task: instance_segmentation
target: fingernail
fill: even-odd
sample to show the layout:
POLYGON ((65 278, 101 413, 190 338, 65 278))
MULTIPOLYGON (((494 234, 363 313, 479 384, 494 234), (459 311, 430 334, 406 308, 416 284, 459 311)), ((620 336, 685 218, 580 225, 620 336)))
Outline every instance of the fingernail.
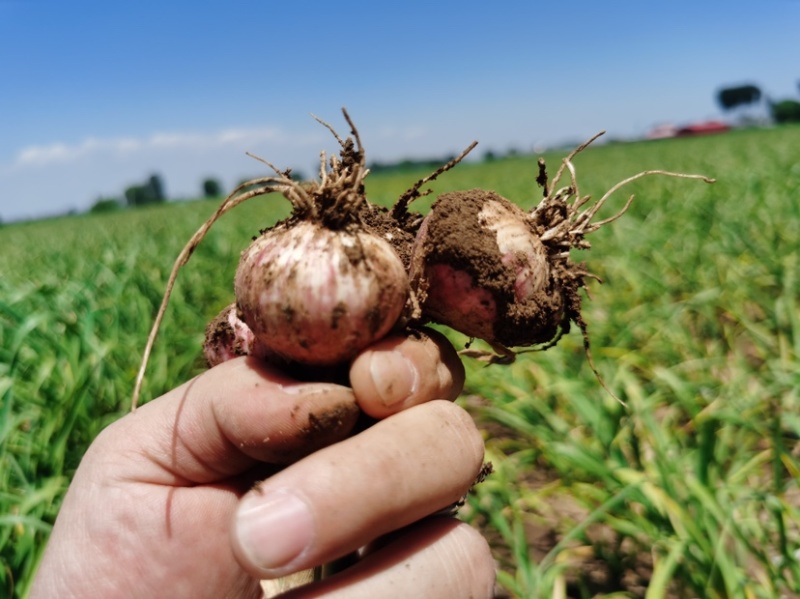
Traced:
POLYGON ((245 557, 251 564, 267 573, 279 569, 295 560, 311 544, 314 530, 312 516, 305 501, 288 491, 280 490, 263 494, 254 494, 242 500, 236 515, 235 530, 240 548, 245 557))
POLYGON ((398 351, 386 352, 376 352, 372 353, 370 360, 370 374, 376 390, 384 406, 392 406, 410 397, 417 390, 419 374, 415 366, 408 358, 398 351))

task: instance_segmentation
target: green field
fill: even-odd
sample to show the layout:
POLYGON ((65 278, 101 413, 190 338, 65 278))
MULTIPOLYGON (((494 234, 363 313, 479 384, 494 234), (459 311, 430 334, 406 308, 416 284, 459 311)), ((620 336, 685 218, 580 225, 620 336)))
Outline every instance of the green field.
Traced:
MULTIPOLYGON (((593 146, 574 160, 582 193, 597 197, 619 180, 646 169, 698 172, 717 178, 716 184, 656 177, 638 180, 615 195, 599 217, 614 215, 632 192, 637 197, 625 217, 592 235, 593 250, 574 254, 605 282, 590 282, 584 311, 596 366, 609 389, 626 403, 622 405, 601 387, 587 362, 580 333, 575 329, 552 350, 522 355, 514 365, 485 367, 471 360, 462 403, 479 419, 496 472, 472 496, 462 516, 483 529, 496 550, 503 597, 776 597, 800 595, 800 443, 800 127, 732 132, 727 135, 593 146)), ((189 236, 216 209, 216 201, 198 201, 106 214, 0 226, 0 596, 25 596, 65 489, 87 445, 100 430, 126 410, 142 350, 172 262, 189 236)), ((232 280, 239 253, 257 229, 288 213, 288 202, 273 194, 250 202, 221 219, 181 275, 151 360, 143 396, 155 396, 198 373, 204 324, 232 298, 232 280)), ((490 162, 463 164, 439 178, 435 191, 487 187, 529 207, 541 194, 535 187, 536 156, 519 156, 490 162)), ((426 172, 411 172, 370 176, 367 190, 373 200, 388 204, 426 172)), ((552 173, 564 153, 546 154, 552 173)), ((452 334, 459 347, 467 340, 452 334)))

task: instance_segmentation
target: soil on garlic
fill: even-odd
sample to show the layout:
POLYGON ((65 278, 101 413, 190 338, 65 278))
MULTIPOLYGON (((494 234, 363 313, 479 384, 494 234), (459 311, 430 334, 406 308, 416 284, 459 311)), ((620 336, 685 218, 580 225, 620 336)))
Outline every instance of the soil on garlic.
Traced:
POLYGON ((360 221, 367 230, 389 242, 404 264, 406 271, 410 270, 413 245, 415 237, 414 232, 403 229, 387 209, 370 203, 365 203, 358 216, 360 221))
MULTIPOLYGON (((518 274, 512 264, 505 264, 494 235, 488 235, 481 213, 488 201, 499 202, 524 220, 526 215, 520 208, 493 192, 479 189, 444 194, 437 200, 438 206, 431 211, 431 218, 424 223, 422 255, 426 262, 417 268, 444 267, 470 275, 473 295, 476 287, 486 291, 481 302, 473 311, 462 314, 460 322, 451 324, 466 335, 497 343, 506 347, 525 346, 548 343, 580 316, 580 297, 578 291, 583 284, 580 269, 570 262, 549 260, 551 250, 539 241, 531 224, 531 239, 537 241, 536 249, 542 253, 547 269, 541 275, 547 278, 545 284, 525 301, 519 301, 514 292, 518 274)), ((432 305, 447 302, 445 297, 438 303, 436 294, 443 293, 441 287, 433 285, 419 293, 427 299, 426 312, 436 321, 442 321, 446 316, 430 310, 432 305)))

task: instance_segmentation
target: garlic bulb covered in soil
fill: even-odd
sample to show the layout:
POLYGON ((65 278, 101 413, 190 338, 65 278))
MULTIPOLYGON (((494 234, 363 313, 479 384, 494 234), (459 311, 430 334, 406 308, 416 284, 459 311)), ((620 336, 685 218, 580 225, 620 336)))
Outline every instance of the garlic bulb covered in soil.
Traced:
POLYGON ((475 189, 467 191, 445 193, 439 197, 424 220, 417 235, 412 262, 412 280, 418 288, 425 317, 473 337, 506 347, 525 346, 548 342, 554 338, 564 322, 569 293, 576 291, 550 262, 547 249, 536 233, 527 215, 522 209, 494 192, 475 189))

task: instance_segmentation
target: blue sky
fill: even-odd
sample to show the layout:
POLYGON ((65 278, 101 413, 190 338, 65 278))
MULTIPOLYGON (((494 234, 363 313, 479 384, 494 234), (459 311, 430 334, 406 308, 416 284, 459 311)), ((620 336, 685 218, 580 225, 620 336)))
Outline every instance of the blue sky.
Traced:
POLYGON ((329 134, 308 116, 313 112, 347 134, 339 109, 345 105, 359 128, 370 161, 442 155, 459 151, 475 138, 480 141, 477 152, 532 149, 584 138, 604 128, 613 137, 634 137, 663 122, 680 123, 723 116, 713 98, 720 86, 753 82, 775 98, 797 97, 800 0, 721 1, 677 0, 659 3, 633 0, 552 2, 312 1, 173 1, 101 2, 86 0, 0 0, 0 219, 6 221, 86 209, 100 196, 120 195, 125 186, 143 181, 152 173, 160 174, 171 197, 198 196, 203 177, 216 176, 227 189, 243 178, 265 173, 262 167, 243 153, 251 150, 278 165, 312 173, 321 149, 335 150, 329 134))

